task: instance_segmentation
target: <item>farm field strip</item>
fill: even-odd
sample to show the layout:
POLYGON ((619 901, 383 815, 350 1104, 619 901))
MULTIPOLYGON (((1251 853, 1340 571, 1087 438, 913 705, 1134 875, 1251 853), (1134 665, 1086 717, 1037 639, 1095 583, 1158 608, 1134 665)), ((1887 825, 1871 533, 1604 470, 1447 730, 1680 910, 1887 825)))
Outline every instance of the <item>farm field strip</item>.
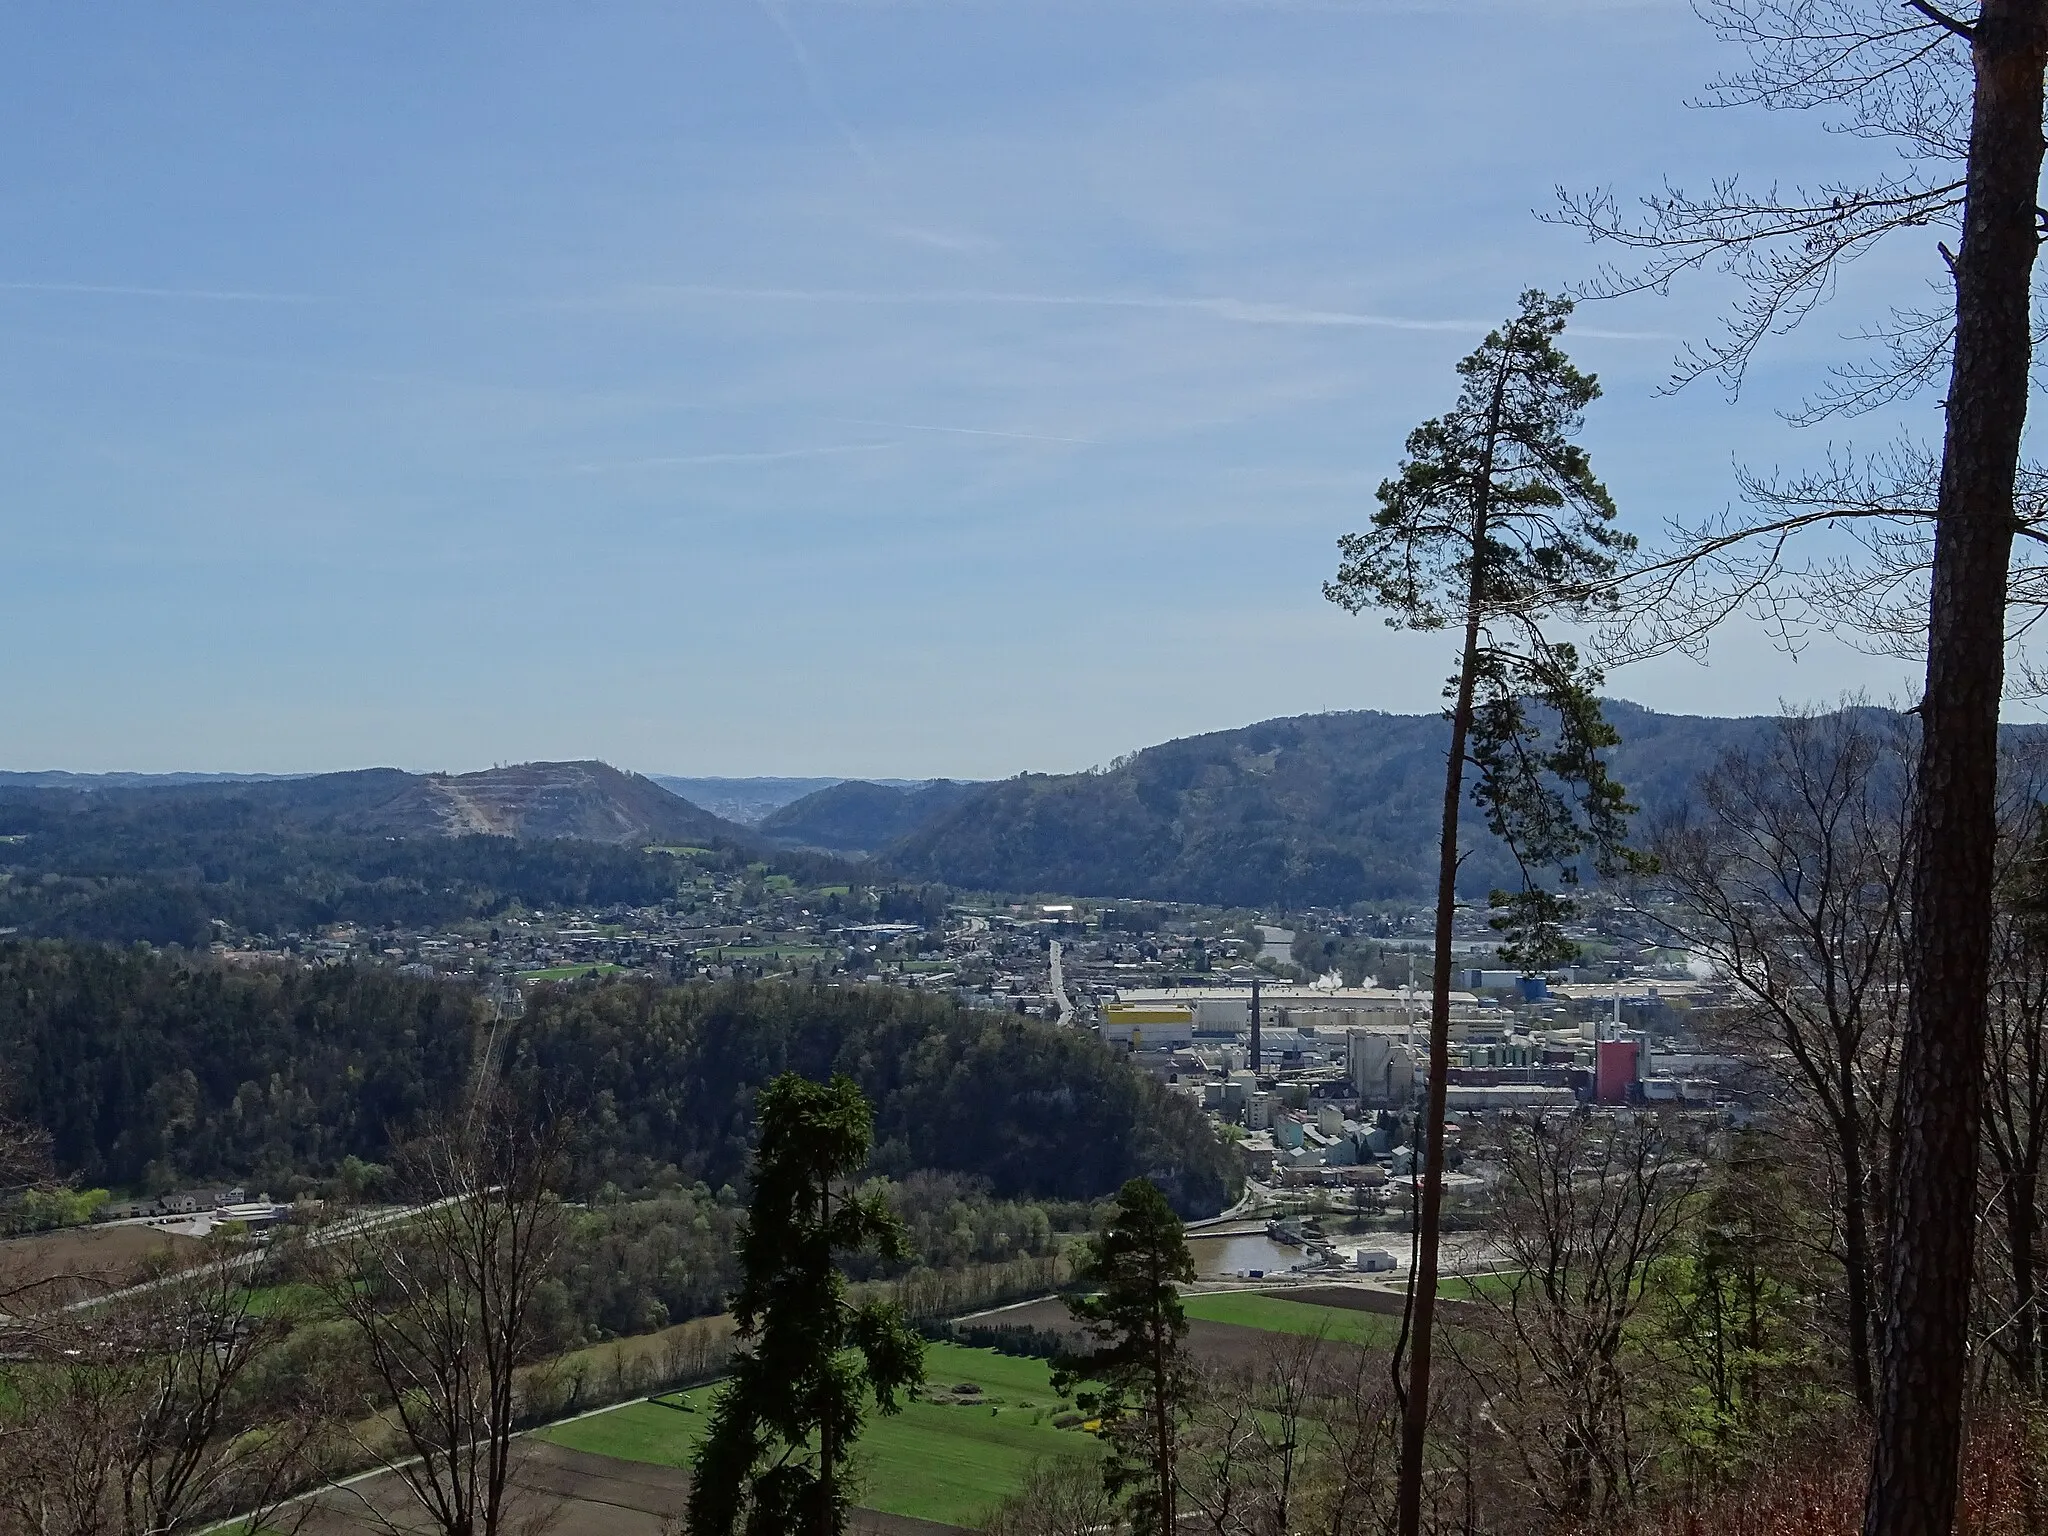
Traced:
POLYGON ((1184 1296, 1183 1306, 1188 1318, 1267 1332, 1300 1335, 1322 1334, 1333 1341, 1364 1345, 1391 1344, 1398 1331, 1398 1320, 1369 1312, 1290 1300, 1258 1292, 1244 1291, 1184 1296))
MULTIPOLYGON (((980 1389, 969 1402, 910 1401, 898 1415, 869 1414, 854 1464, 864 1490, 857 1502, 882 1512, 955 1525, 972 1525, 1021 1484, 1033 1464, 1049 1457, 1089 1457, 1100 1453, 1096 1440, 1082 1432, 1054 1428, 1053 1418, 1070 1410, 1052 1390, 1047 1362, 935 1342, 927 1350, 927 1391, 941 1392, 968 1383, 980 1389)), ((541 1432, 542 1438, 567 1448, 622 1460, 684 1468, 707 1428, 716 1384, 630 1404, 541 1432)))

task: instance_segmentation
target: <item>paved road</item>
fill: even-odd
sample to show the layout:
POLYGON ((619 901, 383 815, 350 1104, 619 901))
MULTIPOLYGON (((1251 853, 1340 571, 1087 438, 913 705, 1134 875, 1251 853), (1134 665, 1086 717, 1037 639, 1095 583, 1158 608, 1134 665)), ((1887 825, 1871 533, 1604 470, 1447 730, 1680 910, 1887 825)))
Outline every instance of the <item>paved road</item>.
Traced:
POLYGON ((1062 947, 1056 939, 1050 942, 1050 983, 1058 1010, 1058 1023, 1063 1026, 1071 1026, 1073 1019, 1073 1010, 1064 984, 1062 964, 1062 947))

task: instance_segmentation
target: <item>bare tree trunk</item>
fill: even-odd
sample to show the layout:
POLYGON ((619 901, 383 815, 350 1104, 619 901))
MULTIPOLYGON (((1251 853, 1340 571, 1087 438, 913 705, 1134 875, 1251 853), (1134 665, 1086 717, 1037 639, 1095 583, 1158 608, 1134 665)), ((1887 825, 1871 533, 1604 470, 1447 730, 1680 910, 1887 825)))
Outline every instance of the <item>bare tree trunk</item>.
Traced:
POLYGON ((1418 1536, 1421 1525, 1423 1466, 1428 1428, 1436 1292, 1438 1287, 1447 1078, 1449 1067, 1450 988, 1464 765, 1473 715, 1476 672, 1483 613, 1478 552, 1487 537, 1495 453, 1508 374, 1505 362, 1494 383, 1474 516, 1472 574, 1447 760, 1441 829, 1432 983, 1427 1100, 1415 1263, 1411 1271, 1401 1339, 1393 1361, 1398 1389, 1402 1348, 1412 1350, 1404 1400, 1397 1506, 1397 1536, 1418 1536))
POLYGON ((1476 616, 1468 626, 1465 664, 1453 720, 1447 768, 1440 859, 1432 989, 1427 1098, 1415 1262, 1410 1274, 1408 1301, 1411 1359, 1403 1405, 1397 1526, 1400 1536, 1415 1536, 1420 1531, 1424 1451, 1428 1427, 1436 1292, 1438 1287, 1449 1040, 1449 1000, 1458 849, 1458 827, 1466 737, 1472 710, 1472 656, 1476 646, 1476 616))
MULTIPOLYGON (((417 1205, 386 1220, 358 1218, 340 1228, 321 1249, 323 1290, 360 1352, 370 1414, 389 1412, 395 1442, 365 1446, 406 1491, 420 1516, 445 1536, 500 1536, 512 1527, 518 1373, 544 1353, 535 1296, 552 1271, 566 1229, 553 1187, 561 1159, 563 1128, 559 1123, 535 1124, 492 1085, 484 1084, 467 1114, 402 1150, 417 1205)), ((389 1531, 398 1527, 372 1505, 363 1512, 389 1531)))
POLYGON ((2038 1241, 2038 1181, 2031 1174, 2012 1181, 2006 1192, 2006 1232, 2016 1303, 2012 1326, 2014 1341, 2010 1354, 2013 1374, 2026 1392, 2040 1398, 2044 1387, 2041 1368, 2041 1312, 2035 1261, 2035 1246, 2038 1241))
POLYGON ((1875 1410, 1876 1398, 1872 1353, 1873 1313, 1871 1290, 1872 1264, 1864 1165, 1860 1131, 1851 1125, 1837 1132, 1844 1162, 1843 1173, 1848 1195, 1843 1210, 1844 1275, 1847 1299, 1849 1342, 1853 1388, 1857 1403, 1866 1414, 1875 1410))
POLYGON ((1984 0, 1971 40, 1975 82, 1961 251, 1955 256, 1956 326, 1935 540, 1916 828, 1907 1024, 1902 1056, 1898 1162, 1893 1196, 1882 1380, 1865 1514, 1865 1536, 1947 1536, 1956 1513, 1974 1242, 1974 1191, 1978 1152, 1992 911, 1998 735, 2015 479, 2029 383, 2031 277, 2037 249, 2044 61, 2048 61, 2048 0, 1984 0))

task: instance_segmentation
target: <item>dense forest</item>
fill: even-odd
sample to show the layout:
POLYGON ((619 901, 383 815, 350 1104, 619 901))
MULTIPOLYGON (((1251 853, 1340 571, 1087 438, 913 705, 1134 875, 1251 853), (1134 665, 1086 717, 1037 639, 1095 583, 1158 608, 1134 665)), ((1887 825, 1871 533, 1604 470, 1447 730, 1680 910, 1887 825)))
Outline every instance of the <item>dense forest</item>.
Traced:
MULTIPOLYGON (((1191 1213, 1217 1210, 1235 1193, 1236 1161, 1197 1112, 1090 1040, 1011 1015, 981 1013, 895 989, 766 983, 664 985, 636 980, 542 986, 503 1042, 510 1082, 537 1107, 573 1117, 579 1185, 585 1190, 744 1185, 755 1089, 782 1070, 855 1076, 877 1108, 876 1173, 901 1179, 926 1169, 968 1177, 1001 1198, 1097 1199, 1134 1174, 1151 1174, 1191 1213)), ((481 1004, 465 987, 353 966, 230 968, 152 953, 49 941, 0 943, 0 1059, 8 1064, 20 1115, 49 1131, 60 1166, 87 1184, 160 1188, 195 1179, 234 1178, 283 1194, 385 1162, 395 1137, 461 1092, 484 1034, 481 1004)))
POLYGON ((876 1110, 875 1170, 899 1177, 918 1169, 948 1170, 984 1179, 997 1194, 1086 1199, 1108 1194, 1133 1175, 1152 1176, 1187 1211, 1213 1211, 1226 1203, 1236 1178, 1234 1159, 1191 1103, 1123 1064, 1094 1039, 1005 1013, 978 1012, 899 989, 752 984, 667 986, 639 980, 540 988, 513 1039, 508 1066, 521 1091, 575 1114, 589 1129, 593 1175, 631 1186, 647 1182, 664 1162, 715 1186, 742 1177, 753 1127, 752 1089, 786 1069, 819 1079, 843 1071, 860 1083, 876 1110))
POLYGON ((467 1080, 481 1007, 470 990, 368 967, 237 969, 183 962, 147 951, 58 942, 0 943, 0 1050, 21 1117, 49 1132, 58 1168, 87 1184, 158 1188, 225 1176, 284 1193, 298 1180, 335 1174, 349 1157, 375 1164, 388 1156, 391 1133, 455 1098, 467 1080))

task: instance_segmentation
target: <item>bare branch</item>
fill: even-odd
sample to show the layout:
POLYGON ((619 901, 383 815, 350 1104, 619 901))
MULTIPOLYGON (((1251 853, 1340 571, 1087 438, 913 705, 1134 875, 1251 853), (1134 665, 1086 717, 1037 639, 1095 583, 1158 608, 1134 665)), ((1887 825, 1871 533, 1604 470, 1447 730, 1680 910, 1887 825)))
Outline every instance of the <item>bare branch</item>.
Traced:
POLYGON ((1939 10, 1925 0, 1906 0, 1907 6, 1925 16, 1957 36, 1967 41, 1975 40, 1976 29, 1939 10))

